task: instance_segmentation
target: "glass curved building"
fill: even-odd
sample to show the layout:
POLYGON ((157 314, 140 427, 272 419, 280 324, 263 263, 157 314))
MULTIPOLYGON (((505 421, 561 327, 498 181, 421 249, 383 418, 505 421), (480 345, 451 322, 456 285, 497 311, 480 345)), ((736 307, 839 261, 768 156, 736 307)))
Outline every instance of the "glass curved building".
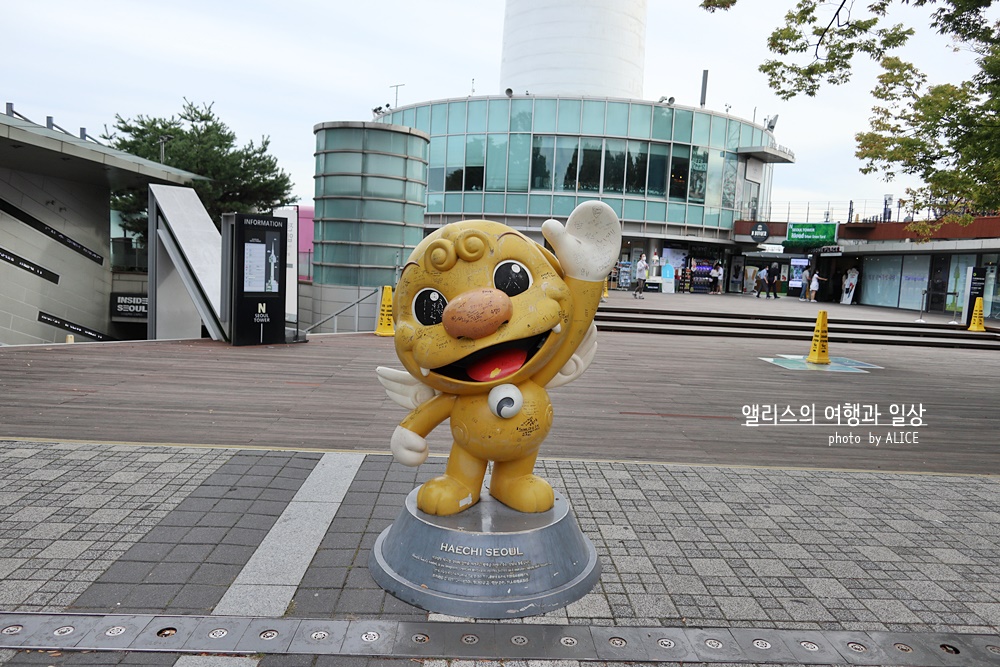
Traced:
POLYGON ((611 206, 623 221, 626 237, 731 243, 733 220, 753 218, 756 209, 769 201, 773 164, 795 161, 791 152, 777 144, 768 128, 712 111, 645 101, 608 98, 503 95, 440 100, 403 107, 381 116, 377 122, 414 128, 430 136, 428 163, 425 227, 435 228, 456 220, 480 217, 498 220, 540 239, 539 227, 546 218, 565 218, 578 203, 598 198, 611 206))

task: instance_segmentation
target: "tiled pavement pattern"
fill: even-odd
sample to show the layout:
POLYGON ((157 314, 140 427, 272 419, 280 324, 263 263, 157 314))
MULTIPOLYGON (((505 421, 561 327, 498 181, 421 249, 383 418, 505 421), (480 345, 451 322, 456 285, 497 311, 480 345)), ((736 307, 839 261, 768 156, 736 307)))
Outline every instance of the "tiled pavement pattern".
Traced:
MULTIPOLYGON (((585 533, 595 542, 604 571, 595 591, 562 611, 523 622, 635 626, 650 625, 996 633, 1000 627, 1000 481, 996 478, 545 461, 536 468, 567 496, 585 533)), ((72 605, 77 610, 126 611, 112 601, 132 598, 129 609, 145 612, 211 613, 212 597, 234 577, 274 518, 293 493, 290 470, 308 471, 318 455, 200 450, 163 450, 229 461, 169 513, 72 605), (173 569, 169 583, 148 580, 169 566, 173 548, 214 546, 173 569), (219 513, 236 520, 221 526, 198 524, 219 513), (242 500, 241 510, 210 512, 226 500, 242 500), (256 498, 226 499, 233 487, 256 498), (215 572, 210 582, 197 582, 198 572, 215 572), (230 533, 249 544, 223 542, 230 533), (173 602, 188 590, 192 601, 173 602)), ((421 620, 427 615, 380 591, 367 572, 368 552, 379 532, 395 518, 409 489, 444 469, 440 458, 414 470, 392 464, 388 456, 368 456, 359 470, 288 611, 292 616, 421 620)), ((173 664, 176 656, 133 654, 68 654, 59 657, 20 653, 5 664, 173 664)), ((413 661, 333 656, 266 656, 259 662, 266 667, 302 665, 408 665, 413 661)), ((257 661, 216 658, 208 662, 240 666, 257 661)), ((121 457, 146 455, 154 450, 126 449, 121 457)), ((21 488, 50 482, 24 479, 21 488)), ((110 564, 108 559, 92 566, 95 573, 110 564)), ((452 664, 488 665, 497 663, 467 661, 452 664)), ((61 572, 52 568, 47 576, 54 580, 61 572)))

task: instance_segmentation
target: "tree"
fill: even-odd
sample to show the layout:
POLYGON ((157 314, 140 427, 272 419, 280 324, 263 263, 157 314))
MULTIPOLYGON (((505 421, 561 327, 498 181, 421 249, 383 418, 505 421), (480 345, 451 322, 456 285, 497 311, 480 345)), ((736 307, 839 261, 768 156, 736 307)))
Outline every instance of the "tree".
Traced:
MULTIPOLYGON (((213 113, 212 104, 196 105, 185 99, 183 108, 178 117, 158 118, 140 115, 133 119, 127 119, 117 114, 113 132, 102 135, 112 147, 159 163, 162 151, 164 164, 209 178, 191 183, 212 219, 219 227, 222 213, 266 211, 295 202, 290 176, 278 167, 276 158, 268 154, 269 139, 263 136, 258 146, 252 141, 242 148, 236 148, 236 135, 213 113)), ((112 208, 122 212, 124 227, 144 240, 146 236, 148 195, 146 190, 128 189, 112 193, 112 208)))
MULTIPOLYGON (((871 128, 856 134, 857 155, 863 162, 862 173, 880 173, 887 181, 899 174, 918 176, 924 185, 906 190, 908 211, 930 210, 935 220, 911 223, 908 228, 919 239, 926 240, 947 223, 970 224, 974 214, 1000 209, 1000 34, 986 14, 995 0, 871 0, 865 8, 856 11, 851 1, 798 0, 769 38, 768 47, 780 58, 764 62, 759 69, 768 76, 769 84, 784 100, 802 94, 813 96, 824 83, 837 85, 850 80, 854 58, 860 55, 876 61, 882 69, 872 93, 876 103, 872 111, 871 128), (927 77, 914 65, 893 54, 915 33, 915 29, 900 23, 885 25, 893 5, 925 6, 934 8, 927 27, 952 39, 956 48, 966 48, 977 54, 978 73, 968 81, 928 85, 927 77)), ((711 12, 730 9, 739 0, 702 0, 701 6, 711 12)))

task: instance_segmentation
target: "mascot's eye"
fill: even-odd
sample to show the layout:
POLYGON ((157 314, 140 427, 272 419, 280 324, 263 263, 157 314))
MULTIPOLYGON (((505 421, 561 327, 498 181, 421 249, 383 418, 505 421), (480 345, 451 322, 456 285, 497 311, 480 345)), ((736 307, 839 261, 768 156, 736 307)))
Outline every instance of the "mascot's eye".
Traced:
POLYGON ((512 297, 526 291, 532 285, 532 277, 530 271, 522 264, 516 261, 511 260, 503 262, 497 266, 494 272, 494 283, 495 287, 508 295, 512 297))
POLYGON ((419 292, 414 299, 413 304, 413 311, 414 315, 419 322, 426 326, 438 324, 442 323, 443 311, 447 305, 447 301, 441 293, 434 289, 426 288, 419 292))

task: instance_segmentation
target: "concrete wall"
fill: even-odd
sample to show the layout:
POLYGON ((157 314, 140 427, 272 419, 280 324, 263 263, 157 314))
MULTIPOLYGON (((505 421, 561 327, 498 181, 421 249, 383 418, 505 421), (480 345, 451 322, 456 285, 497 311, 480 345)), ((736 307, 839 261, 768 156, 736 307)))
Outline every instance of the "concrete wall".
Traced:
MULTIPOLYGON (((0 344, 22 344, 62 342, 70 332, 37 320, 40 311, 104 334, 109 334, 111 280, 110 257, 109 191, 105 188, 0 168, 0 197, 60 233, 103 257, 103 264, 99 264, 48 235, 37 230, 11 215, 0 211, 0 249, 59 275, 57 284, 0 259, 0 344)), ((76 333, 77 341, 90 340, 76 333)))
MULTIPOLYGON (((357 306, 349 309, 336 318, 336 332, 340 333, 360 331, 373 332, 376 327, 382 289, 369 287, 352 287, 319 285, 300 282, 299 289, 299 325, 304 331, 320 320, 354 302, 358 299, 376 291, 374 295, 368 298, 357 306)), ((310 333, 334 333, 334 320, 331 319, 310 333)))

